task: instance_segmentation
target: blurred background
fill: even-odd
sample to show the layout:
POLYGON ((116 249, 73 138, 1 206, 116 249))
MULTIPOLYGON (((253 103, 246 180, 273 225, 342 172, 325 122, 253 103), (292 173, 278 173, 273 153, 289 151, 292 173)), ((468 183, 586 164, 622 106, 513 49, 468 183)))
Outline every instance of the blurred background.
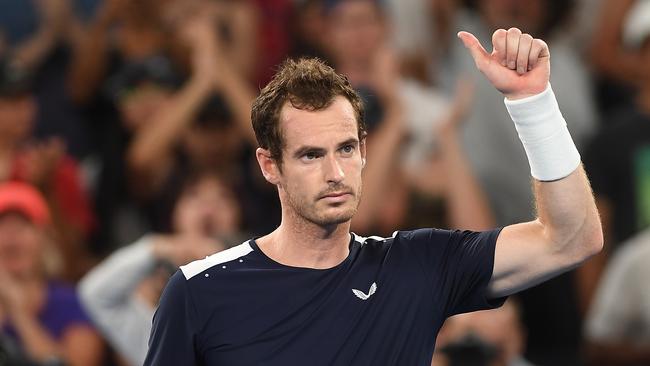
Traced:
POLYGON ((276 189, 263 180, 253 153, 257 146, 250 122, 250 104, 281 62, 288 57, 319 57, 345 75, 365 100, 368 134, 367 188, 352 230, 362 235, 390 235, 394 230, 427 226, 481 230, 532 219, 534 211, 528 163, 499 93, 483 79, 455 34, 462 29, 474 33, 489 50, 493 30, 515 26, 548 43, 551 51, 551 83, 592 183, 605 229, 606 249, 582 267, 514 297, 502 309, 452 317, 440 333, 432 365, 650 365, 650 111, 650 0, 0 0, 0 345, 0 365, 139 365, 144 358, 151 319, 165 281, 177 266, 271 231, 279 224, 280 212, 276 189))

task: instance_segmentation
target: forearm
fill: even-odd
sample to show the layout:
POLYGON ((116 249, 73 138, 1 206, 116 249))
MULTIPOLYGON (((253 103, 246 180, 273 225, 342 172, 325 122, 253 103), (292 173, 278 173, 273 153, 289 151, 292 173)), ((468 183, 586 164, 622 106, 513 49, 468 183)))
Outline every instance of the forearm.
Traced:
POLYGON ((72 54, 71 66, 69 70, 68 83, 70 92, 73 99, 77 102, 82 103, 88 101, 93 94, 98 88, 103 78, 106 73, 107 67, 109 43, 108 36, 108 24, 103 21, 98 21, 90 27, 87 33, 81 35, 74 46, 72 54))
POLYGON ((582 257, 582 253, 592 253, 592 248, 602 242, 602 231, 600 227, 600 221, 589 183, 583 168, 580 166, 566 178, 551 182, 542 182, 535 180, 534 189, 538 220, 542 225, 544 229, 543 235, 547 238, 547 242, 554 245, 554 249, 565 253, 569 258, 582 257))
POLYGON ((401 109, 401 105, 395 104, 387 109, 385 118, 380 125, 380 129, 366 141, 368 160, 364 169, 363 180, 374 183, 364 187, 363 197, 359 206, 358 213, 352 221, 353 230, 361 232, 365 232, 373 225, 376 218, 377 207, 381 201, 381 197, 384 193, 386 188, 389 184, 389 176, 394 165, 396 155, 403 137, 402 131, 401 120, 403 116, 401 109))
POLYGON ((449 226, 464 229, 477 230, 486 230, 494 226, 494 218, 488 201, 474 175, 460 143, 458 133, 454 131, 445 134, 441 139, 444 169, 444 173, 446 177, 445 196, 449 226))
POLYGON ((212 89, 212 81, 203 79, 198 75, 194 75, 178 94, 174 96, 167 107, 160 110, 152 116, 152 120, 147 123, 137 132, 128 152, 129 166, 137 176, 144 175, 150 170, 156 167, 156 162, 161 160, 161 156, 168 156, 184 130, 189 126, 193 119, 195 114, 208 96, 212 89))
POLYGON ((154 245, 152 237, 146 236, 136 242, 117 251, 98 265, 79 282, 79 292, 81 300, 91 313, 99 314, 104 308, 114 307, 126 302, 131 298, 136 287, 153 270, 155 263, 154 245))
POLYGON ((534 191, 537 214, 537 219, 543 232, 539 233, 552 248, 554 252, 563 253, 567 258, 574 259, 573 254, 594 252, 582 246, 602 246, 602 232, 596 207, 590 185, 580 161, 580 156, 570 135, 550 85, 543 92, 520 100, 506 100, 506 104, 526 153, 534 180, 534 191))
POLYGON ((252 146, 256 146, 257 142, 252 128, 250 112, 253 101, 255 97, 253 90, 249 86, 244 78, 234 70, 226 70, 227 75, 223 76, 222 92, 228 103, 231 107, 236 122, 242 135, 252 146))
MULTIPOLYGON (((258 47, 251 47, 251 45, 257 45, 258 41, 257 36, 259 32, 258 25, 260 20, 258 12, 255 6, 248 2, 236 2, 229 5, 234 7, 231 16, 230 24, 232 31, 233 40, 230 44, 229 53, 229 59, 236 67, 238 74, 244 77, 244 80, 251 80, 255 71, 256 62, 255 62, 258 52, 258 47)), ((248 112, 251 111, 249 106, 248 112)))
POLYGON ((634 4, 635 0, 619 0, 621 1, 603 2, 600 12, 601 13, 590 45, 588 51, 592 64, 599 72, 612 78, 626 82, 633 83, 638 82, 641 70, 638 66, 642 61, 640 56, 623 48, 621 44, 622 34, 621 30, 629 10, 634 4))
POLYGON ((54 48, 60 40, 65 26, 66 11, 70 10, 68 0, 43 0, 35 3, 37 12, 39 16, 39 27, 36 33, 16 48, 13 56, 27 68, 32 69, 38 68, 41 64, 54 48))
POLYGON ((42 27, 34 36, 19 46, 14 51, 14 56, 17 61, 27 69, 34 69, 38 67, 44 59, 49 54, 56 44, 58 37, 56 30, 52 29, 49 27, 42 27))
POLYGON ((24 349, 30 358, 38 362, 43 362, 54 357, 60 358, 64 355, 59 345, 43 327, 39 324, 37 320, 33 315, 29 314, 23 309, 16 309, 12 314, 11 319, 20 339, 24 349))

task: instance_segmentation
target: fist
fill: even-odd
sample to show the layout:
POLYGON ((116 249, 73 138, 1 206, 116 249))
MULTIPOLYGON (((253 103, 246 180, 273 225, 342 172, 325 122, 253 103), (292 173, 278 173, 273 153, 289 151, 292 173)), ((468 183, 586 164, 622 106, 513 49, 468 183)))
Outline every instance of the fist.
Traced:
POLYGON ((519 99, 540 93, 545 90, 550 78, 550 53, 547 45, 543 40, 534 38, 530 35, 522 32, 515 27, 508 30, 500 29, 494 32, 492 37, 493 49, 490 54, 486 51, 473 34, 466 32, 459 32, 458 36, 469 51, 474 60, 477 67, 495 87, 509 99, 519 99))

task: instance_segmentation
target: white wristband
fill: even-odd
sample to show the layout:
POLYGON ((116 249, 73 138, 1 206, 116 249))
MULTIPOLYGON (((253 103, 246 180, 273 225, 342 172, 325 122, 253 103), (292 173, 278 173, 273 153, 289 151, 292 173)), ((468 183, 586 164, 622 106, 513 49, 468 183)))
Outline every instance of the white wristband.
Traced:
POLYGON ((542 181, 551 181, 563 178, 572 173, 580 164, 580 155, 570 135, 565 121, 560 111, 554 94, 549 84, 542 93, 517 100, 504 100, 506 106, 515 126, 528 158, 532 176, 536 179, 542 181))

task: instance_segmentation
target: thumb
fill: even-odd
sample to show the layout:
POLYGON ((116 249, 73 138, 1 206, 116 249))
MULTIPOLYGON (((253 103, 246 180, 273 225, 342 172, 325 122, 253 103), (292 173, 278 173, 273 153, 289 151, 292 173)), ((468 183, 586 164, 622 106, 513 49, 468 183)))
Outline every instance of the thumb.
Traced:
POLYGON ((481 65, 489 56, 487 52, 483 47, 475 36, 469 32, 461 31, 457 35, 471 54, 477 66, 481 65))

